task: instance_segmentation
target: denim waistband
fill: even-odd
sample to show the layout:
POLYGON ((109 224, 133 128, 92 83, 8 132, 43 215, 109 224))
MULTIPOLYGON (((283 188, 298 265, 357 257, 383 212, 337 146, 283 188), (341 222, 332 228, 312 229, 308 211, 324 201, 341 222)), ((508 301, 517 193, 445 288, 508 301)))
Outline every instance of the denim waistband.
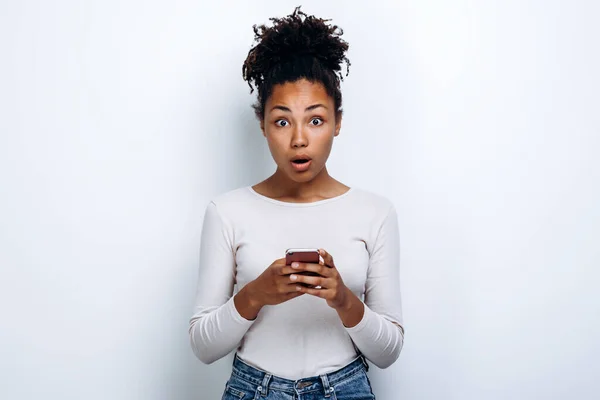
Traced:
POLYGON ((265 397, 269 389, 292 393, 304 393, 318 390, 323 391, 326 397, 329 397, 329 393, 334 391, 331 386, 343 381, 351 377, 362 370, 368 371, 369 367, 365 358, 362 354, 347 365, 335 371, 317 376, 309 377, 293 380, 277 376, 252 366, 242 360, 235 354, 232 371, 233 376, 258 386, 258 390, 265 397))

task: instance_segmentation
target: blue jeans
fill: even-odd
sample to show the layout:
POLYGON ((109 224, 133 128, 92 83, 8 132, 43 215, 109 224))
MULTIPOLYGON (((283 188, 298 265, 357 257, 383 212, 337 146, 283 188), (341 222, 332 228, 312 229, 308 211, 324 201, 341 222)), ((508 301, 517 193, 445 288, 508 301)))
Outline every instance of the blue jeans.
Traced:
POLYGON ((316 376, 295 380, 291 380, 276 376, 248 365, 236 355, 233 362, 232 374, 226 384, 224 393, 221 400, 355 400, 375 400, 367 374, 368 366, 365 358, 361 355, 345 367, 333 372, 316 376))

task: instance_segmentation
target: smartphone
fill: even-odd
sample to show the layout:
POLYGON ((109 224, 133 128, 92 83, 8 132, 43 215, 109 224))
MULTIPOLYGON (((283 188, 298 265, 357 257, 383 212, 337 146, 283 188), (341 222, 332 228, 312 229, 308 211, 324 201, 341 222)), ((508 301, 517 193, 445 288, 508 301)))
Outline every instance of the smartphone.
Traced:
MULTIPOLYGON (((291 265, 292 262, 317 263, 318 265, 320 257, 319 250, 315 248, 290 248, 286 250, 286 265, 291 265)), ((320 276, 317 273, 309 271, 298 272, 300 274, 314 276, 320 276)))

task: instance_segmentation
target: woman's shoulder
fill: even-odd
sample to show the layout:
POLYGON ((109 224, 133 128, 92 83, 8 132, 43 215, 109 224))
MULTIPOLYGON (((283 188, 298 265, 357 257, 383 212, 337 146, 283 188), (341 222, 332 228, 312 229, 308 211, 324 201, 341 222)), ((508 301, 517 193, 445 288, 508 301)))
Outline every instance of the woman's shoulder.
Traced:
POLYGON ((216 194, 211 197, 209 201, 209 205, 212 204, 220 211, 230 210, 242 207, 248 203, 249 195, 249 190, 247 186, 241 186, 233 189, 229 189, 216 194))
POLYGON ((212 213, 219 216, 219 218, 229 225, 234 223, 238 220, 240 215, 248 214, 247 210, 249 201, 248 188, 244 186, 226 190, 211 196, 206 204, 205 213, 212 213))
POLYGON ((248 192, 248 186, 237 187, 232 189, 228 189, 219 193, 215 195, 211 198, 211 202, 213 202, 217 204, 221 204, 234 203, 247 196, 248 192))
POLYGON ((373 190, 360 187, 351 187, 354 193, 353 199, 356 205, 363 208, 372 210, 376 212, 382 212, 387 213, 389 209, 395 207, 393 202, 387 195, 373 190))

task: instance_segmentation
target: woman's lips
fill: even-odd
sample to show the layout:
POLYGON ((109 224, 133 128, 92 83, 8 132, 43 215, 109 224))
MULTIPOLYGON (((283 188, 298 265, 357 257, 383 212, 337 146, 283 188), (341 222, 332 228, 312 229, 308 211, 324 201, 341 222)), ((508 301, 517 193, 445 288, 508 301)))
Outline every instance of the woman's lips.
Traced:
POLYGON ((297 163, 291 162, 292 166, 296 172, 303 172, 309 169, 310 166, 312 162, 312 160, 308 160, 307 162, 301 163, 297 163))

